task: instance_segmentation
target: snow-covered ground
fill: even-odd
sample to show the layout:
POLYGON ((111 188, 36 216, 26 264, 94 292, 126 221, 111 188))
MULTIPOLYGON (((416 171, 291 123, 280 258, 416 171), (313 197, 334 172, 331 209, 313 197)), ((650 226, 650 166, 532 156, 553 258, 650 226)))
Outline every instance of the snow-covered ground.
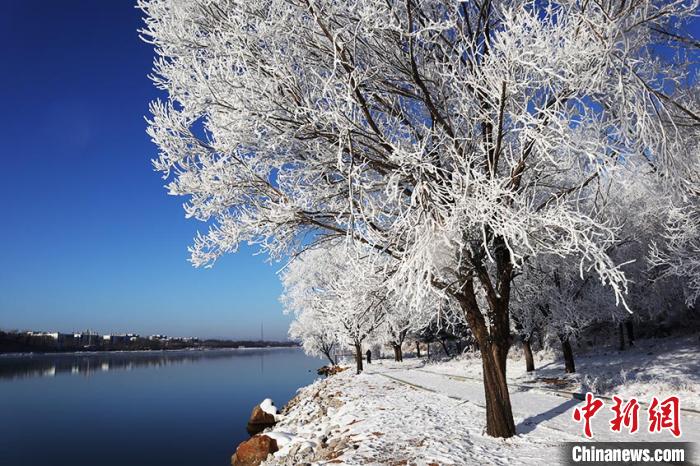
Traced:
MULTIPOLYGON (((682 401, 682 406, 700 411, 700 335, 678 338, 667 338, 638 340, 634 346, 622 351, 609 347, 582 353, 574 350, 577 373, 568 375, 564 373, 564 363, 557 351, 544 351, 535 354, 536 373, 527 374, 524 359, 518 345, 514 346, 509 355, 507 374, 510 383, 580 392, 588 391, 607 396, 617 395, 623 398, 635 397, 646 399, 652 394, 661 396, 678 395, 682 401)), ((429 365, 426 370, 481 379, 481 364, 477 354, 469 353, 453 360, 429 365)))
MULTIPOLYGON (((527 388, 527 376, 519 369, 520 361, 511 361, 509 375, 512 382, 511 395, 517 433, 515 437, 505 440, 486 437, 483 387, 480 381, 480 361, 472 356, 447 362, 426 364, 423 360, 408 359, 403 363, 380 361, 367 366, 365 372, 357 377, 351 369, 305 387, 289 405, 272 431, 282 449, 264 464, 272 465, 327 464, 438 465, 492 464, 525 465, 557 464, 562 441, 583 441, 582 425, 573 421, 572 414, 579 401, 544 390, 552 385, 539 383, 533 389, 527 388)), ((589 376, 603 381, 608 376, 619 377, 624 366, 638 364, 627 368, 627 376, 619 378, 615 391, 606 390, 609 394, 638 395, 644 401, 654 395, 664 396, 667 389, 680 396, 684 407, 698 404, 698 366, 700 362, 697 338, 670 341, 640 342, 637 347, 622 354, 614 351, 577 357, 578 368, 589 376)), ((640 431, 633 435, 611 432, 608 425, 612 415, 608 404, 592 421, 595 441, 669 441, 675 439, 667 432, 652 434, 646 431, 645 409, 640 410, 640 431)), ((700 413, 682 412, 682 441, 700 440, 700 413)), ((560 377, 564 371, 545 353, 539 360, 539 376, 560 377)), ((569 389, 586 377, 580 375, 571 379, 569 389)))

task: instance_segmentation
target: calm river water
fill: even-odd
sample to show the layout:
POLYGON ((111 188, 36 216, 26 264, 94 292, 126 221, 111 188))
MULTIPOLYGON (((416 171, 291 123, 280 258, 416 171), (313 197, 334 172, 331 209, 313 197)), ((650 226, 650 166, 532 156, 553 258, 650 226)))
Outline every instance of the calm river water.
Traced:
POLYGON ((292 397, 298 388, 312 382, 317 376, 315 370, 323 364, 322 360, 306 357, 300 349, 243 349, 232 350, 72 355, 0 356, 0 466, 70 466, 226 466, 238 442, 248 437, 245 426, 253 406, 268 396, 280 407, 292 397))

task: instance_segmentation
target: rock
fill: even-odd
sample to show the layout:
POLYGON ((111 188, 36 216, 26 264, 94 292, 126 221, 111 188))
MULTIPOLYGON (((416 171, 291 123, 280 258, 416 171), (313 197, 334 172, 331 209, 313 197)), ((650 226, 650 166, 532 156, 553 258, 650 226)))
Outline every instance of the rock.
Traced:
POLYGON ((264 411, 260 406, 256 406, 253 410, 247 425, 247 430, 252 436, 261 432, 265 429, 274 425, 276 421, 274 415, 271 414, 264 411))
POLYGON ((270 398, 267 398, 260 403, 260 408, 265 412, 269 414, 274 415, 278 414, 278 411, 274 403, 270 398))
POLYGON ((249 423, 258 424, 275 424, 275 419, 274 415, 270 413, 265 411, 259 406, 255 406, 250 416, 249 423))
POLYGON ((332 366, 328 365, 322 367, 317 370, 318 375, 322 375, 327 377, 343 371, 349 368, 348 367, 334 366, 332 366))
POLYGON ((232 457, 231 462, 231 466, 259 466, 267 457, 270 454, 278 451, 277 441, 265 435, 256 435, 245 442, 243 442, 237 447, 236 452, 232 457))

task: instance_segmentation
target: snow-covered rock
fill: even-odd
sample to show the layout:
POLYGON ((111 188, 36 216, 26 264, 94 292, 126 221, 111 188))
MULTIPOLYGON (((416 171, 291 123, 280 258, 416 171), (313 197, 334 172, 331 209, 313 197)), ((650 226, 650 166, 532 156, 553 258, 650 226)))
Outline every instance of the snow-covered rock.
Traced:
POLYGON ((277 409, 273 402, 270 398, 266 398, 259 405, 262 410, 267 413, 273 415, 273 416, 277 414, 277 409))
POLYGON ((267 398, 257 406, 255 406, 248 421, 247 428, 248 432, 254 435, 269 427, 273 426, 277 420, 277 410, 271 399, 267 398))

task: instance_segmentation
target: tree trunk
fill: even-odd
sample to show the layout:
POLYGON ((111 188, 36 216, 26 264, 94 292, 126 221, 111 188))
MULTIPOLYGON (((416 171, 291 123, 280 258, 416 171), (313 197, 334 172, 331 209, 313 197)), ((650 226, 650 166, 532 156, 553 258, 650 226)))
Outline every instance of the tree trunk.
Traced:
MULTIPOLYGON (((504 300, 493 304, 493 316, 488 326, 476 299, 473 283, 472 280, 466 281, 460 298, 460 304, 477 343, 482 357, 483 379, 486 403, 487 425, 487 434, 494 437, 508 438, 515 435, 515 427, 506 377, 506 360, 511 341, 510 332, 508 301, 504 300)), ((503 297, 507 298, 507 294, 505 289, 503 297)))
POLYGON ((361 344, 359 343, 355 343, 355 354, 356 366, 357 374, 360 374, 363 370, 363 358, 361 344))
POLYGON ((417 358, 419 358, 421 357, 420 348, 420 343, 418 342, 416 342, 417 358))
POLYGON ((487 428, 487 434, 491 436, 508 438, 516 434, 509 394, 506 379, 506 361, 507 349, 499 348, 494 342, 480 345, 484 348, 481 352, 482 358, 483 377, 486 402, 487 428))
POLYGON ((330 352, 328 351, 324 351, 324 354, 330 362, 331 365, 335 366, 336 364, 336 363, 333 358, 330 352))
POLYGON ((426 343, 427 351, 427 358, 429 361, 430 357, 430 342, 428 342, 426 343))
POLYGON ((531 372, 535 371, 534 359, 531 347, 531 341, 529 337, 523 340, 523 348, 525 357, 526 367, 526 372, 531 372))
POLYGON ((441 339, 440 342, 443 349, 447 357, 451 357, 451 356, 447 347, 446 343, 444 339, 441 339))
POLYGON ((630 347, 634 346, 634 329, 633 322, 630 318, 630 320, 627 320, 625 324, 627 332, 628 341, 630 347))
POLYGON ((572 348, 569 341, 568 337, 560 337, 563 353, 565 365, 565 373, 576 373, 575 365, 572 348))

